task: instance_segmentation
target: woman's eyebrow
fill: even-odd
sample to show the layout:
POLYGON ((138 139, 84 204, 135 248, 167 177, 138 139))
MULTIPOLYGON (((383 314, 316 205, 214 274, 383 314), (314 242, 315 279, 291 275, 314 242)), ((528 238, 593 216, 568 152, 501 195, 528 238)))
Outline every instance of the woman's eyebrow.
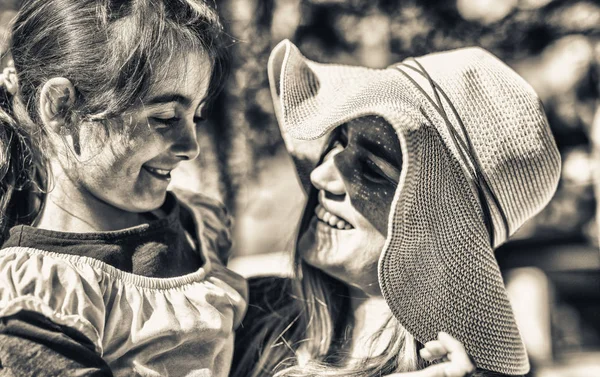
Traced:
POLYGON ((382 170, 382 172, 396 183, 398 183, 400 175, 400 170, 390 162, 385 159, 378 156, 367 150, 365 152, 370 159, 382 170))
POLYGON ((380 144, 370 139, 366 138, 359 141, 359 143, 363 149, 364 149, 371 155, 376 156, 380 159, 397 168, 399 168, 399 162, 397 158, 398 157, 395 151, 387 149, 383 146, 384 144, 380 144))

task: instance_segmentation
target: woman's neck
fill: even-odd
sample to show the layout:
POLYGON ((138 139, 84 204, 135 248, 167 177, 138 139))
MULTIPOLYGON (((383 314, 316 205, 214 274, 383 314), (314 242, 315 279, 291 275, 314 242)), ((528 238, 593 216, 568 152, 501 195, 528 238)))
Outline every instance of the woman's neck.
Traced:
POLYGON ((392 316, 390 309, 382 296, 368 296, 360 290, 355 288, 350 288, 350 301, 353 319, 353 325, 350 343, 347 350, 351 359, 362 359, 375 356, 382 354, 392 339, 394 331, 394 327, 389 321, 392 316))
POLYGON ((33 225, 39 228, 65 232, 83 233, 118 230, 142 224, 147 222, 142 214, 124 211, 102 201, 83 189, 74 187, 65 176, 58 176, 52 189, 47 195, 43 209, 33 225))

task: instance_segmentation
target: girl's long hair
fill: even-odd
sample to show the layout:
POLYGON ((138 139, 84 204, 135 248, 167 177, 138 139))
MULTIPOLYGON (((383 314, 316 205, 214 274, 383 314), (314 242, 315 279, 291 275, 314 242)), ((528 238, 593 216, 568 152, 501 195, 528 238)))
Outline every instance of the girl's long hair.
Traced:
POLYGON ((0 94, 0 246, 6 236, 9 228, 17 224, 30 224, 42 209, 51 182, 48 161, 53 149, 46 143, 46 130, 41 125, 38 106, 42 87, 51 77, 64 77, 70 80, 76 88, 75 104, 68 110, 70 126, 76 127, 83 122, 93 122, 108 135, 125 131, 117 122, 105 122, 110 119, 118 119, 124 111, 139 103, 149 92, 151 83, 167 76, 172 59, 185 56, 191 52, 205 53, 211 64, 211 78, 207 100, 212 99, 221 90, 228 67, 228 40, 214 7, 202 0, 25 0, 13 23, 9 53, 13 58, 19 84, 14 96, 3 89, 0 94))

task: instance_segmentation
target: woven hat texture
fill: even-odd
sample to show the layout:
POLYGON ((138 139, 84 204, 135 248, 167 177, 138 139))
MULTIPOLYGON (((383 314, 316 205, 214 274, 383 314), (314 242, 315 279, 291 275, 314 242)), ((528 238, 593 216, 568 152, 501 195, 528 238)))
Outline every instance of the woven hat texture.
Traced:
POLYGON ((439 331, 449 332, 463 343, 478 367, 511 375, 526 374, 529 364, 493 250, 546 205, 556 190, 560 174, 560 157, 541 104, 535 92, 519 75, 490 53, 480 48, 467 48, 431 54, 383 69, 317 63, 305 58, 289 40, 276 45, 269 60, 269 76, 277 117, 286 146, 294 158, 300 179, 306 189, 310 188, 309 173, 316 166, 329 132, 349 120, 368 115, 380 115, 395 128, 402 150, 403 167, 389 217, 388 237, 379 261, 379 282, 386 301, 399 322, 422 343, 435 339, 439 331), (448 97, 440 96, 448 121, 455 127, 458 143, 435 101, 434 84, 448 97), (478 195, 476 176, 484 176, 489 188, 478 195), (484 206, 488 208, 492 224, 493 240, 485 224, 484 206), (465 159, 460 143, 472 145, 470 157, 465 159), (421 66, 433 81, 418 71, 421 66), (455 106, 457 117, 450 104, 455 106))

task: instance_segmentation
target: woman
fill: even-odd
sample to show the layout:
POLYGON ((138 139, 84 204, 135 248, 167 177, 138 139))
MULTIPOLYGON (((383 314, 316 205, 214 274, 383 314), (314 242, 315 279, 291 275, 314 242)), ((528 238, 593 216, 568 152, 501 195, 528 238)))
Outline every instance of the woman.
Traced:
POLYGON ((309 199, 301 223, 295 258, 298 281, 287 300, 280 297, 281 284, 269 290, 262 281, 251 284, 250 311, 238 336, 241 349, 251 337, 265 339, 255 350, 260 356, 240 357, 240 365, 257 363, 251 375, 302 376, 375 376, 421 369, 431 357, 428 349, 419 357, 420 344, 433 340, 440 331, 448 332, 462 342, 478 368, 473 375, 524 375, 530 367, 511 309, 493 251, 548 202, 556 188, 560 171, 560 158, 541 105, 534 91, 513 71, 488 52, 476 48, 462 49, 411 59, 383 70, 315 63, 303 57, 294 45, 285 40, 274 49, 268 66, 276 111, 286 146, 294 157, 299 175, 309 199), (277 300, 262 300, 260 288, 277 300))
POLYGON ((13 24, 11 52, 15 70, 4 77, 8 105, 0 114, 0 374, 19 376, 156 376, 183 375, 228 376, 233 348, 233 331, 245 313, 245 281, 222 266, 230 247, 228 216, 221 205, 203 196, 167 191, 172 171, 180 163, 198 156, 197 129, 209 100, 218 92, 226 61, 223 29, 214 9, 202 0, 25 0, 13 24))

